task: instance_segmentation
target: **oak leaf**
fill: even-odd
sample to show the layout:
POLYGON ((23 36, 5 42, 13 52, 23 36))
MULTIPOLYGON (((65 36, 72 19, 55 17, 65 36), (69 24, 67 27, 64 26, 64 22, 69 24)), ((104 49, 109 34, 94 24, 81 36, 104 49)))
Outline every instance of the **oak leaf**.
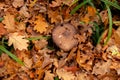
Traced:
POLYGON ((14 15, 12 15, 8 13, 7 13, 5 17, 4 15, 4 21, 3 19, 2 23, 5 24, 5 28, 8 29, 6 30, 11 32, 15 31, 15 22, 14 15))
POLYGON ((16 32, 17 33, 12 33, 9 35, 8 46, 11 46, 13 43, 13 47, 16 49, 23 50, 23 49, 27 50, 28 44, 29 41, 27 39, 23 39, 26 37, 21 35, 20 35, 16 32))
POLYGON ((46 29, 48 26, 47 22, 45 21, 44 17, 40 16, 36 16, 37 20, 34 21, 35 27, 34 25, 34 30, 36 30, 38 32, 42 33, 46 31, 48 29, 46 29))

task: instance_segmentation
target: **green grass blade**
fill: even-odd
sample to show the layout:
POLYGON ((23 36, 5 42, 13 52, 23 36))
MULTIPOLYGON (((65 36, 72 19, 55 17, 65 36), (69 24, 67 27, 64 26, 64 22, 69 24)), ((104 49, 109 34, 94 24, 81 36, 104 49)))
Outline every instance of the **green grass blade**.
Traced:
POLYGON ((5 46, 0 45, 0 50, 4 52, 8 55, 14 60, 20 64, 23 65, 25 64, 18 58, 13 54, 4 47, 5 46))
POLYGON ((112 34, 112 23, 113 25, 112 20, 112 14, 110 9, 108 5, 106 4, 105 4, 107 8, 109 21, 109 29, 107 38, 104 44, 105 45, 106 45, 110 38, 112 34))
POLYGON ((2 22, 3 18, 0 18, 0 22, 2 22))
POLYGON ((51 37, 49 36, 37 36, 39 37, 34 37, 26 38, 26 39, 31 41, 32 40, 38 40, 45 39, 49 39, 51 37))
POLYGON ((78 2, 78 0, 74 0, 70 6, 71 6, 78 2))
POLYGON ((106 4, 107 4, 114 7, 119 10, 120 10, 120 6, 119 5, 108 0, 100 0, 103 2, 106 4))
POLYGON ((91 1, 89 0, 85 0, 87 1, 84 1, 80 4, 75 7, 70 13, 72 16, 75 12, 76 14, 76 11, 84 5, 85 5, 89 2, 91 1))

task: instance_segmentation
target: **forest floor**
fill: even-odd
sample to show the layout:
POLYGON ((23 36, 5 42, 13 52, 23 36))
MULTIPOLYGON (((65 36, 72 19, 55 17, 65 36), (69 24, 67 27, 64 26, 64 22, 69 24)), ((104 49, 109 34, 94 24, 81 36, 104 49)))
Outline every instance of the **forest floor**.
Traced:
POLYGON ((120 80, 120 23, 120 0, 62 0, 0 0, 0 80, 120 80))

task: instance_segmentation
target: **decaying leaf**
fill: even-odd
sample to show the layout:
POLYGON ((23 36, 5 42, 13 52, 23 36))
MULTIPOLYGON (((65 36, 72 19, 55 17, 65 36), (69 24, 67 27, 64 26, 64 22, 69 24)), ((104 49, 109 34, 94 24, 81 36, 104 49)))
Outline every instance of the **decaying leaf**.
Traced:
POLYGON ((71 72, 67 72, 66 70, 62 69, 57 69, 56 72, 59 78, 65 80, 74 80, 75 79, 75 75, 71 72))
POLYGON ((20 35, 16 32, 17 33, 12 33, 9 35, 9 39, 8 44, 10 47, 13 43, 14 48, 16 49, 23 50, 23 49, 27 50, 28 44, 29 41, 27 39, 23 39, 26 37, 21 35, 20 35))
POLYGON ((5 24, 5 29, 6 27, 7 31, 11 32, 15 31, 16 27, 15 29, 15 22, 14 15, 12 15, 8 13, 7 13, 5 17, 4 15, 4 20, 1 22, 5 24))
POLYGON ((46 19, 40 15, 41 16, 36 16, 36 19, 38 19, 34 21, 35 27, 34 25, 34 30, 36 30, 38 32, 42 33, 46 31, 47 29, 46 28, 48 27, 48 23, 44 20, 46 19))

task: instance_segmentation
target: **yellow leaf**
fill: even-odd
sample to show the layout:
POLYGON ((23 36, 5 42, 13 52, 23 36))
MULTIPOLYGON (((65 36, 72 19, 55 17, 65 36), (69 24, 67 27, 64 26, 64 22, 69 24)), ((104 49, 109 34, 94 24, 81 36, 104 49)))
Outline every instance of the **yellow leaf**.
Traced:
POLYGON ((16 33, 11 33, 9 36, 8 44, 10 47, 13 43, 13 47, 16 49, 23 50, 23 49, 27 50, 28 44, 26 43, 30 42, 26 39, 25 38, 24 40, 25 36, 18 35, 17 31, 16 33))
POLYGON ((12 15, 8 13, 7 13, 5 17, 4 15, 4 21, 3 19, 2 23, 5 24, 5 28, 9 31, 11 32, 12 30, 12 32, 15 31, 15 24, 14 15, 12 15))
POLYGON ((34 21, 35 27, 34 25, 34 30, 36 30, 38 32, 42 33, 46 31, 48 29, 46 29, 48 26, 47 22, 45 20, 42 16, 37 16, 36 18, 38 19, 34 21))

